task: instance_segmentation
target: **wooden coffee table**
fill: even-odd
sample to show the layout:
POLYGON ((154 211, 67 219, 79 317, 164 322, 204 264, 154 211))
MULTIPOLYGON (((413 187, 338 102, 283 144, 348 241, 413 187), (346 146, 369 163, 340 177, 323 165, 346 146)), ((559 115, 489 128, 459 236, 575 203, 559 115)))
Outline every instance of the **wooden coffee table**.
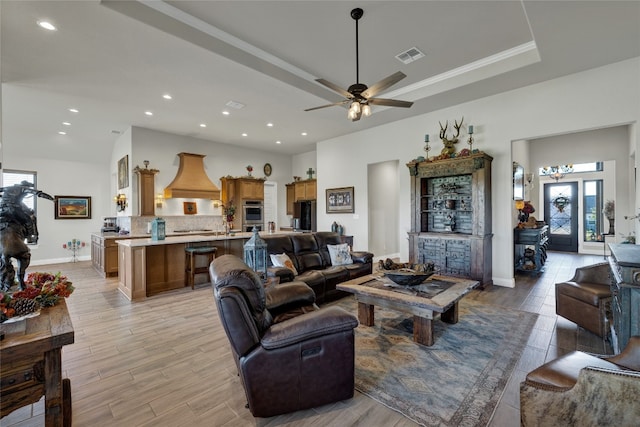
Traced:
POLYGON ((441 313, 440 317, 442 321, 449 323, 458 323, 458 301, 471 290, 479 285, 479 281, 453 277, 434 275, 422 284, 415 287, 404 287, 396 285, 380 273, 369 274, 337 285, 337 289, 354 294, 358 305, 358 318, 361 324, 368 326, 374 326, 374 307, 376 306, 408 313, 413 315, 413 337, 415 342, 428 346, 434 343, 433 325, 432 321, 436 313, 441 313))

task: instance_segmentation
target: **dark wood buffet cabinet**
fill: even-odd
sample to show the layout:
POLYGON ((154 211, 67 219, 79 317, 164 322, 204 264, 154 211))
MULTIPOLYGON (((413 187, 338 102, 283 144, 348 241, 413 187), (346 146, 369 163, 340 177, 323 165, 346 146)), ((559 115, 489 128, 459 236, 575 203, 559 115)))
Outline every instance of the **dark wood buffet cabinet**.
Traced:
POLYGON ((407 164, 411 177, 411 209, 412 221, 409 236, 409 262, 424 263, 433 262, 437 270, 442 274, 470 278, 480 281, 482 286, 492 284, 492 258, 491 167, 492 157, 482 152, 477 152, 467 156, 431 161, 413 161, 407 164))

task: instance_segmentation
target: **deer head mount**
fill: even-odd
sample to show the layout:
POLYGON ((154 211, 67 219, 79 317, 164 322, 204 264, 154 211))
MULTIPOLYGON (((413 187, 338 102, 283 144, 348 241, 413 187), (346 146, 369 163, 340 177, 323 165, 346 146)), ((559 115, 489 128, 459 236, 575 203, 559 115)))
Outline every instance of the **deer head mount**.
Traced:
POLYGON ((444 145, 444 147, 440 154, 447 155, 452 155, 455 151, 454 144, 458 142, 458 137, 460 133, 460 129, 463 123, 464 118, 463 116, 460 122, 454 121, 455 135, 454 134, 450 140, 446 135, 448 127, 448 119, 444 127, 439 121, 440 127, 440 138, 444 145))

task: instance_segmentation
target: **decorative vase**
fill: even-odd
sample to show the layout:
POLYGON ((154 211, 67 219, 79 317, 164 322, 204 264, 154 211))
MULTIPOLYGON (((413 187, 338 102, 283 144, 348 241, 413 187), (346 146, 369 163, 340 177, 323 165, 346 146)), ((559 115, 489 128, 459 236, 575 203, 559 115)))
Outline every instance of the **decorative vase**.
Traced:
POLYGON ((338 224, 334 221, 331 226, 331 231, 335 233, 337 232, 338 228, 338 224))
POLYGON ((614 218, 610 218, 608 219, 609 223, 609 230, 607 234, 611 235, 615 235, 615 220, 614 218))
POLYGON ((344 232, 344 227, 342 225, 338 225, 337 228, 337 233, 342 236, 344 232))

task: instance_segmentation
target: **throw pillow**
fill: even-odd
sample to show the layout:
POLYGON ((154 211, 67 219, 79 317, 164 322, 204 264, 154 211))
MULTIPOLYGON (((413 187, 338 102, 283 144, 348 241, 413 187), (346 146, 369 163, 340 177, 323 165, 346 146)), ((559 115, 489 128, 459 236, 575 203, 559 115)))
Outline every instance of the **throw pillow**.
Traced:
POLYGON ((293 272, 294 276, 299 275, 292 261, 285 252, 281 254, 270 254, 271 261, 274 266, 279 267, 285 267, 289 269, 293 272))
POLYGON ((327 245, 327 246, 331 260, 333 266, 353 264, 353 261, 350 254, 348 244, 344 243, 345 244, 331 245, 327 245))

